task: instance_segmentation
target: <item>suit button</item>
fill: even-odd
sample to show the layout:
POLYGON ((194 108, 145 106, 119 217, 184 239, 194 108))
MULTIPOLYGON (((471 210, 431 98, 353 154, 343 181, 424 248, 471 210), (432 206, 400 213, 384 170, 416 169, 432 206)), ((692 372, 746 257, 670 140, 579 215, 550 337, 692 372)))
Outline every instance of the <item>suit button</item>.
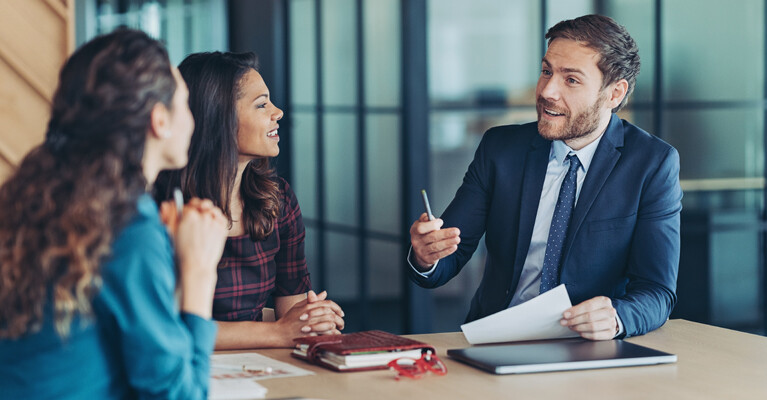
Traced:
POLYGON ((510 291, 508 288, 505 292, 506 295, 508 295, 510 291))

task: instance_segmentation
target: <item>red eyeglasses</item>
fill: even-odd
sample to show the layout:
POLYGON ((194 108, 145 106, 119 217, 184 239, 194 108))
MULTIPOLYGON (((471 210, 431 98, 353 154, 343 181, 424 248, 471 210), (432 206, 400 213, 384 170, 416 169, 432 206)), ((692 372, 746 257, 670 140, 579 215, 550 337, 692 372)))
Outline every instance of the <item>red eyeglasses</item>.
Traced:
POLYGON ((443 362, 430 350, 427 350, 419 359, 407 358, 400 358, 390 361, 388 366, 399 374, 394 378, 400 380, 400 377, 407 377, 413 379, 419 379, 425 375, 428 370, 437 375, 444 375, 447 373, 447 369, 443 362))

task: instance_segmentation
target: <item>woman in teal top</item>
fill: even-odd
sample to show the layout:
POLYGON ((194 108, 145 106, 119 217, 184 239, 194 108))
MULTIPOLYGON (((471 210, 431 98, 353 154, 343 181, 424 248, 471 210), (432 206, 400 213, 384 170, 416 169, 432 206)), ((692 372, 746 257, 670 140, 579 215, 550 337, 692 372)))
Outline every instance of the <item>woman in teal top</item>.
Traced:
POLYGON ((225 241, 227 220, 210 202, 192 198, 174 228, 173 246, 152 199, 145 193, 162 169, 183 167, 194 124, 187 103, 188 91, 177 70, 171 67, 163 45, 139 31, 121 30, 92 40, 72 55, 62 70, 44 143, 32 150, 0 189, 0 392, 0 398, 104 399, 127 398, 206 399, 209 379, 209 359, 217 328, 210 319, 217 264, 225 241), (173 295, 180 290, 180 302, 173 295))

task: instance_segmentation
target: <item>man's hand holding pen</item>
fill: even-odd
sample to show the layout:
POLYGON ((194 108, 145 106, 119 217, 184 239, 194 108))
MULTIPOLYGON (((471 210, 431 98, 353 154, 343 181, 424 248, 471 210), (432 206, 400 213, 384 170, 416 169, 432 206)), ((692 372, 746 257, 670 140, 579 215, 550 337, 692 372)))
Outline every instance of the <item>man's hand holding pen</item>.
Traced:
POLYGON ((426 271, 440 259, 445 257, 455 252, 460 241, 460 232, 458 228, 452 228, 440 229, 444 223, 444 220, 434 218, 429 202, 427 194, 425 190, 421 190, 421 194, 426 212, 422 214, 418 220, 414 222, 410 229, 411 243, 413 250, 413 257, 417 268, 426 271))
POLYGON ((423 213, 419 219, 412 224, 410 231, 414 260, 419 268, 427 270, 440 259, 445 257, 455 252, 460 242, 460 232, 458 228, 452 228, 440 229, 444 223, 442 219, 429 220, 427 214, 423 213))

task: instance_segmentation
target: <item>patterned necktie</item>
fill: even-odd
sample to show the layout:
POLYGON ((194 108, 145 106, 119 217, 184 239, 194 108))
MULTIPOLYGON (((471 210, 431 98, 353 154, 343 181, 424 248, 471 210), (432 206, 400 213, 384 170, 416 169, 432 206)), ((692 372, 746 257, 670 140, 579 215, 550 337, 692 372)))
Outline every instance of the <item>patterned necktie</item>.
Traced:
POLYGON ((561 185, 559 196, 554 211, 547 242, 541 275, 540 294, 547 292, 557 286, 559 279, 559 270, 562 254, 563 246, 566 238, 568 226, 570 221, 576 198, 577 182, 577 171, 581 164, 576 154, 566 156, 570 163, 568 172, 561 185))

